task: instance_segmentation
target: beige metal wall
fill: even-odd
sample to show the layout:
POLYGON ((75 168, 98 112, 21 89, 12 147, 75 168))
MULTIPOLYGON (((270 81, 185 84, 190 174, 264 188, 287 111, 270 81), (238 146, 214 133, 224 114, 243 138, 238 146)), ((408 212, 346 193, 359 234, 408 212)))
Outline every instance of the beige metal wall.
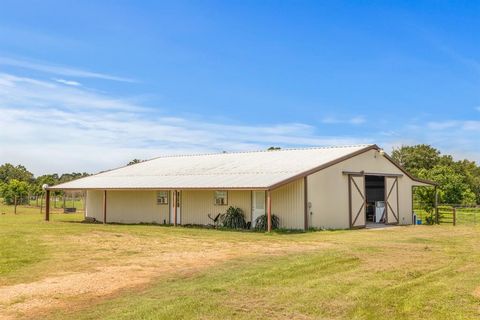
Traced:
POLYGON ((304 180, 302 178, 274 190, 271 192, 272 212, 280 218, 280 224, 282 228, 295 229, 304 229, 304 180))
MULTIPOLYGON (((107 222, 130 223, 156 223, 163 224, 164 222, 169 223, 169 204, 157 205, 156 195, 156 191, 107 191, 107 222)), ((89 190, 87 193, 87 216, 96 218, 99 222, 103 220, 103 191, 89 190)))
MULTIPOLYGON (((374 149, 347 160, 346 160, 307 177, 308 223, 309 227, 341 229, 349 227, 349 219, 348 178, 342 171, 360 171, 390 174, 404 174, 398 179, 399 197, 399 224, 412 224, 412 186, 421 184, 413 181, 387 159, 381 156, 374 149)), ((107 191, 107 222, 134 223, 144 222, 169 223, 169 205, 156 205, 156 191, 107 191)), ((228 205, 219 206, 214 204, 214 190, 183 190, 180 212, 181 218, 181 224, 208 224, 212 222, 207 215, 215 216, 219 213, 224 213, 229 206, 236 206, 241 208, 245 213, 247 221, 251 220, 252 199, 250 190, 234 190, 228 191, 228 205)), ((272 213, 279 216, 282 228, 304 229, 304 180, 301 178, 271 192, 272 202, 272 213)), ((87 216, 102 221, 103 217, 103 191, 89 190, 87 194, 87 216)))
POLYGON ((310 203, 309 214, 309 226, 319 228, 329 228, 338 229, 349 228, 349 212, 348 177, 341 172, 346 171, 397 174, 404 174, 399 179, 399 210, 400 214, 399 221, 400 224, 412 224, 412 185, 418 185, 387 159, 374 150, 369 151, 308 176, 307 183, 308 202, 310 203))
POLYGON ((215 190, 182 190, 181 217, 181 224, 195 224, 206 225, 213 222, 208 217, 208 213, 213 217, 220 213, 224 213, 230 205, 241 208, 244 212, 247 221, 251 221, 251 210, 252 204, 251 195, 251 191, 247 190, 232 190, 228 191, 227 205, 215 205, 214 201, 215 190))
POLYGON ((85 215, 90 218, 94 218, 99 221, 103 221, 103 191, 99 190, 88 190, 86 194, 86 211, 85 215))

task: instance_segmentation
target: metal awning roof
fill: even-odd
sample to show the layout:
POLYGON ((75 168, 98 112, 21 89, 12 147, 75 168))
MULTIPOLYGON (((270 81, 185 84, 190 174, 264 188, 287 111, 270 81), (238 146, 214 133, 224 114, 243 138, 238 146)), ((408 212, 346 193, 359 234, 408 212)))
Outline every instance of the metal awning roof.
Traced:
POLYGON ((47 188, 53 190, 110 189, 269 189, 282 183, 320 169, 371 149, 378 149, 377 145, 356 145, 350 146, 297 149, 286 149, 271 151, 241 152, 212 154, 159 157, 145 162, 119 168, 47 188))

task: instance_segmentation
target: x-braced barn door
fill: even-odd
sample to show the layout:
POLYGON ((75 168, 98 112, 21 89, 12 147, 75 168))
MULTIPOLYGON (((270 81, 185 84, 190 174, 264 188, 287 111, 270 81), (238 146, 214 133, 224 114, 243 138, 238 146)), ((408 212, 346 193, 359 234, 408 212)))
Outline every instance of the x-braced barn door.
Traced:
POLYGON ((350 221, 350 228, 362 228, 366 226, 366 203, 365 180, 365 175, 348 175, 349 183, 349 199, 350 221))
POLYGON ((385 199, 386 221, 387 224, 399 224, 399 210, 398 181, 398 177, 385 177, 385 199))

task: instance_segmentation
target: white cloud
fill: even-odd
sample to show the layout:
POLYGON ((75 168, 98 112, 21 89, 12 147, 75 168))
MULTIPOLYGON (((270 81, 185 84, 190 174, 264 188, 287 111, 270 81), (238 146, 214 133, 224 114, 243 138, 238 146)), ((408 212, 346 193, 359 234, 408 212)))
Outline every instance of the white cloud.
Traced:
POLYGON ((361 116, 347 117, 327 116, 321 120, 322 123, 329 124, 348 124, 357 125, 365 123, 366 121, 365 117, 361 116))
POLYGON ((457 121, 441 121, 439 122, 428 122, 427 125, 428 129, 435 130, 445 130, 451 128, 453 128, 459 125, 459 122, 457 121))
POLYGON ((145 108, 139 105, 125 99, 119 99, 101 95, 83 88, 60 85, 54 82, 34 79, 25 77, 20 77, 10 74, 0 73, 0 105, 18 108, 41 108, 54 107, 58 109, 101 109, 131 111, 137 111, 145 108))
POLYGON ((73 68, 30 61, 5 57, 0 57, 0 65, 5 65, 32 70, 40 71, 46 73, 66 76, 84 78, 92 78, 115 81, 126 82, 135 82, 135 80, 127 78, 101 73, 94 72, 73 68))
POLYGON ((445 120, 441 121, 432 121, 424 125, 421 123, 408 124, 403 131, 401 140, 396 141, 400 144, 404 144, 425 143, 430 144, 439 149, 444 154, 449 154, 453 155, 455 159, 462 159, 463 157, 480 162, 480 121, 470 120, 445 120))
POLYGON ((49 172, 84 171, 93 172, 119 166, 134 158, 148 159, 162 154, 261 149, 271 146, 309 146, 351 144, 371 142, 367 139, 358 138, 322 136, 316 135, 314 127, 299 123, 288 123, 257 125, 249 125, 218 123, 205 119, 176 116, 162 116, 162 112, 143 107, 132 100, 114 98, 79 87, 64 86, 52 81, 44 81, 7 74, 0 74, 0 145, 0 163, 7 162, 22 163, 37 174, 49 172))
POLYGON ((60 83, 71 86, 81 86, 81 84, 79 82, 71 80, 59 79, 52 79, 55 81, 59 83, 60 83))

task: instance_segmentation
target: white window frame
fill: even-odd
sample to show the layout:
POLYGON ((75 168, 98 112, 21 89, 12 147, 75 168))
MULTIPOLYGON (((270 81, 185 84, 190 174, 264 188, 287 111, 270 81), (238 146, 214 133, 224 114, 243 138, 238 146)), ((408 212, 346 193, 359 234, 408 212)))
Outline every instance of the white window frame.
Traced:
POLYGON ((221 206, 224 205, 228 205, 228 191, 222 190, 218 190, 214 192, 214 204, 217 205, 221 206))
POLYGON ((156 194, 156 201, 157 205, 168 205, 169 203, 169 192, 167 191, 157 191, 156 194), (161 195, 162 194, 164 195, 161 195))

